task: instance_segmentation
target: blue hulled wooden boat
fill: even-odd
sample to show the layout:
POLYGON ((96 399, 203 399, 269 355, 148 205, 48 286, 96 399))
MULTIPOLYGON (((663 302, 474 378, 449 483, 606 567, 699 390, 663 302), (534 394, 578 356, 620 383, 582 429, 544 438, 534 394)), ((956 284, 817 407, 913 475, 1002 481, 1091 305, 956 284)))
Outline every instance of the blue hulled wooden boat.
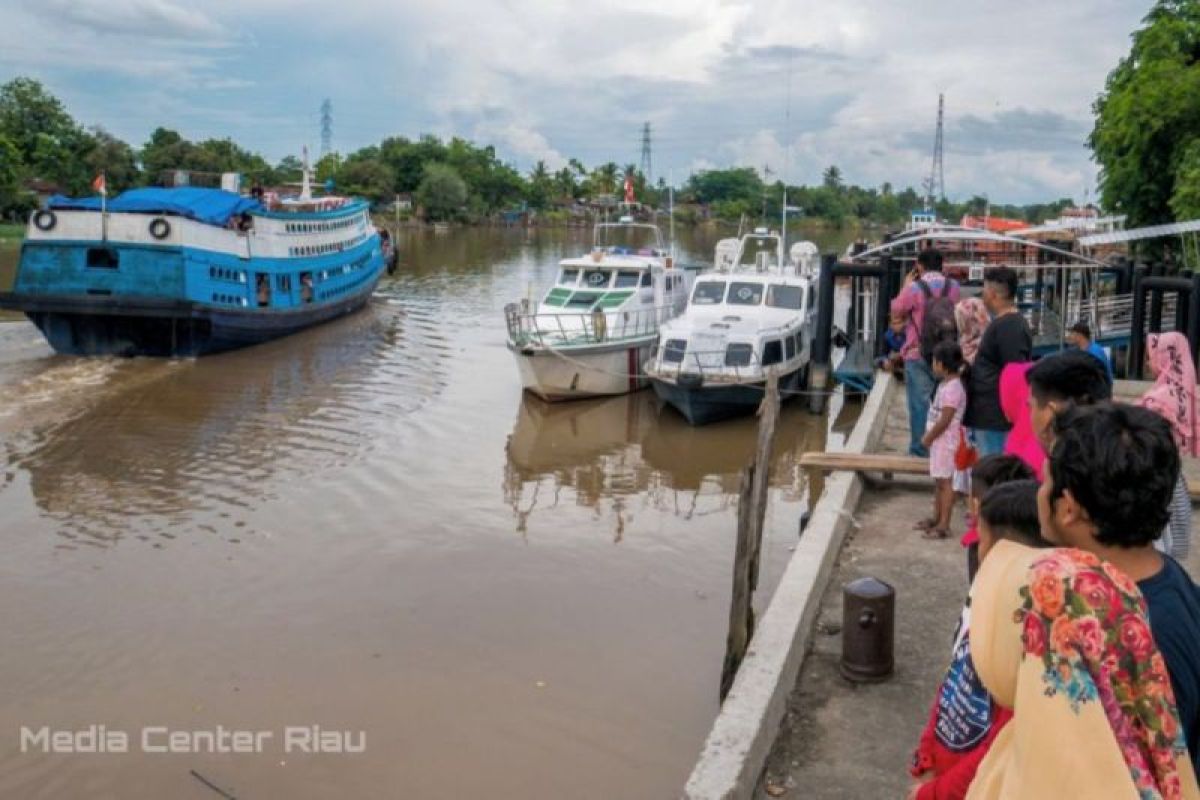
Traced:
POLYGON ((56 197, 31 216, 12 292, 0 292, 0 307, 24 312, 58 353, 85 355, 195 356, 251 345, 284 336, 355 311, 366 303, 386 267, 386 257, 364 201, 302 195, 291 199, 252 197, 217 189, 182 187, 133 189, 109 201, 56 197))

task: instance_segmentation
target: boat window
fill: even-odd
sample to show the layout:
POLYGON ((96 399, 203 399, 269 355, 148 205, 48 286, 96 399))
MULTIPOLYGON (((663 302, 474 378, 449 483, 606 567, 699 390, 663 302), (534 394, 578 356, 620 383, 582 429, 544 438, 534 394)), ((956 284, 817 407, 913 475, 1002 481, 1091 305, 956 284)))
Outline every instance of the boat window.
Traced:
POLYGON ((567 307, 578 308, 589 308, 603 295, 593 292, 574 292, 566 304, 567 307))
POLYGON ((793 336, 789 336, 785 339, 786 359, 790 360, 795 357, 797 350, 796 340, 793 336))
POLYGON ((696 284, 692 299, 692 303, 696 305, 702 305, 717 304, 721 303, 724 297, 726 283, 717 281, 704 281, 696 284))
POLYGON ((803 288, 799 286, 773 285, 768 288, 766 300, 766 305, 770 307, 799 310, 802 306, 803 300, 803 288))
POLYGON ((725 357, 725 366, 750 366, 753 354, 753 349, 752 345, 743 343, 732 343, 727 346, 725 357))
POLYGON ((648 271, 642 274, 640 285, 643 288, 652 288, 652 276, 648 271))
POLYGON ((758 283, 742 282, 733 282, 730 286, 727 302, 732 305, 758 305, 762 303, 763 295, 763 285, 758 283))
POLYGON ((634 271, 617 271, 616 278, 614 284, 614 288, 630 288, 638 286, 640 276, 638 272, 634 271))
POLYGON ((783 360, 783 349, 781 340, 772 340, 764 343, 762 362, 763 366, 768 366, 779 363, 783 360))
POLYGON ((280 292, 290 292, 290 275, 279 275, 277 278, 277 285, 280 292))
POLYGON ((683 362, 687 341, 682 339, 671 339, 666 341, 663 354, 663 360, 668 363, 679 363, 683 362))
POLYGON ((86 255, 86 266, 90 268, 105 269, 117 269, 119 264, 119 258, 118 253, 115 249, 109 248, 88 248, 86 255))
POLYGON ((573 285, 577 282, 578 274, 578 270, 574 269, 564 269, 561 273, 558 283, 564 285, 573 285))
POLYGON ((607 288, 611 277, 611 272, 604 270, 589 270, 584 272, 584 284, 589 288, 594 289, 607 288))

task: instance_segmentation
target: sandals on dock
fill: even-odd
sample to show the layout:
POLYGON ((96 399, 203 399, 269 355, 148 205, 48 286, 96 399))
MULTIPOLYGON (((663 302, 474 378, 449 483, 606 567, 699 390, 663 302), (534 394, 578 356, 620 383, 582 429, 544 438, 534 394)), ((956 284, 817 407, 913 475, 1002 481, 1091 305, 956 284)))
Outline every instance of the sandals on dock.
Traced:
POLYGON ((922 532, 922 538, 929 540, 943 540, 950 537, 950 531, 945 528, 930 527, 922 532))

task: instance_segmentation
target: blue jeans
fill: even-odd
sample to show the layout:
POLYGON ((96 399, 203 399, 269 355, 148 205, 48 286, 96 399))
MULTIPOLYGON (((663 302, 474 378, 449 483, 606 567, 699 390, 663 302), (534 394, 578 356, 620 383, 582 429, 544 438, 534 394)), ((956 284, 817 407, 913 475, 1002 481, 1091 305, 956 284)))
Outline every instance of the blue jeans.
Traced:
POLYGON ((979 456, 984 457, 1003 453, 1009 433, 1008 431, 977 428, 973 431, 979 456))
POLYGON ((910 440, 909 455, 928 457, 928 450, 921 443, 926 428, 928 415, 936 382, 930 366, 922 359, 904 361, 905 386, 910 428, 910 440))

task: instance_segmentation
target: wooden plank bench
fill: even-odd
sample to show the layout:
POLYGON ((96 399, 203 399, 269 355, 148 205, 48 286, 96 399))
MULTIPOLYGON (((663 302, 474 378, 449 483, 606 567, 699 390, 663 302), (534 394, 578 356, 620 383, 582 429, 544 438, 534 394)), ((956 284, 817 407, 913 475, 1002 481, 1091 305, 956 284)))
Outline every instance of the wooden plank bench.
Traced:
MULTIPOLYGON (((805 452, 800 457, 800 466, 828 471, 852 471, 866 473, 880 473, 888 475, 928 476, 928 459, 898 454, 863 454, 832 452, 805 452)), ((1191 477, 1187 479, 1189 494, 1193 503, 1200 502, 1200 480, 1191 477)))

